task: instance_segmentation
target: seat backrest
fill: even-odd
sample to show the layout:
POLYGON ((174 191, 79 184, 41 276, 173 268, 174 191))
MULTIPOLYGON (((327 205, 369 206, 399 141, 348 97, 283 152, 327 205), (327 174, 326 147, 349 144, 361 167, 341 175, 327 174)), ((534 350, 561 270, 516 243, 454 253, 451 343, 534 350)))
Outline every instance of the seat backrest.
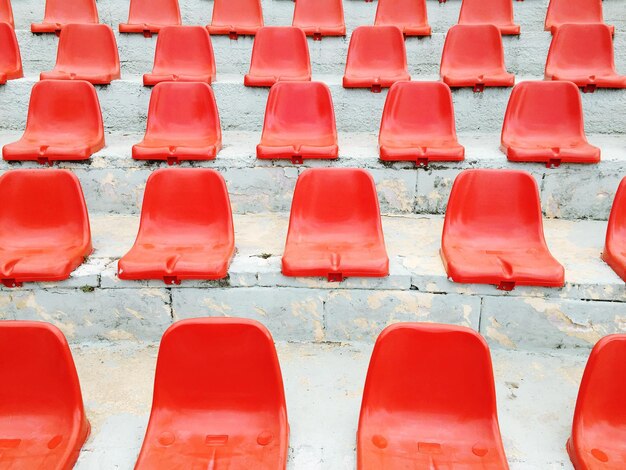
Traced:
POLYGON ((615 195, 608 223, 608 226, 606 236, 606 245, 619 253, 624 250, 623 242, 626 240, 626 177, 622 179, 615 195))
POLYGON ((0 72, 10 70, 20 70, 22 67, 20 51, 15 32, 12 26, 8 23, 0 22, 0 72))
POLYGON ((251 73, 287 69, 294 67, 292 66, 307 67, 310 72, 310 59, 308 46, 305 34, 301 29, 293 27, 284 27, 266 26, 257 31, 253 46, 250 69, 251 73))
POLYGON ((78 378, 71 352, 63 333, 53 325, 42 322, 3 320, 0 324, 0 419, 11 416, 15 420, 28 420, 22 416, 40 415, 45 416, 55 416, 62 419, 81 421, 84 417, 83 402, 78 378))
POLYGON ((546 69, 547 74, 553 68, 582 68, 587 71, 598 73, 615 71, 612 35, 610 29, 606 24, 562 24, 553 37, 547 58, 546 69))
POLYGON ((71 171, 54 169, 40 170, 26 170, 18 169, 5 172, 0 177, 0 199, 8 202, 0 207, 0 246, 5 247, 28 246, 32 247, 34 242, 39 243, 41 248, 63 245, 82 246, 90 246, 91 240, 88 213, 80 183, 76 176, 71 171))
POLYGON ((396 25, 398 26, 406 24, 428 24, 426 0, 379 0, 376 12, 375 25, 396 25))
POLYGON ((108 25, 102 24, 69 24, 64 26, 60 33, 57 57, 57 66, 63 66, 100 65, 104 67, 115 67, 118 71, 120 66, 118 50, 114 34, 112 30, 108 25))
POLYGON ((44 18, 44 22, 49 23, 99 23, 96 0, 46 0, 44 18))
POLYGON ((407 70, 407 61, 405 44, 403 35, 400 29, 395 26, 359 26, 353 31, 349 46, 346 65, 346 72, 350 69, 360 69, 383 70, 387 69, 400 70, 407 70))
POLYGON ((13 29, 14 25, 14 20, 12 8, 11 4, 11 0, 0 0, 0 22, 4 22, 9 24, 13 29))
POLYGON ((86 81, 78 80, 45 80, 35 83, 32 89, 26 126, 26 134, 52 134, 74 136, 85 136, 102 139, 104 132, 101 109, 96 91, 93 85, 86 81))
POLYGON ((502 140, 518 135, 535 138, 559 136, 584 137, 584 130, 582 104, 578 87, 574 83, 563 81, 525 81, 516 85, 511 94, 505 115, 502 133, 502 140))
POLYGON ((181 24, 181 18, 178 0, 130 0, 129 16, 128 21, 129 24, 140 24, 144 23, 157 24, 181 24))
POLYGON ((344 13, 342 0, 299 0, 294 7, 293 26, 314 26, 324 24, 344 24, 344 13))
POLYGON ((187 70, 210 70, 215 73, 215 59, 211 40, 207 29, 201 26, 166 26, 161 29, 158 36, 155 54, 154 72, 158 72, 159 70, 179 72, 181 73, 187 70))
POLYGON ((424 136, 440 137, 444 136, 456 139, 456 133, 452 97, 450 89, 444 82, 397 82, 391 88, 388 94, 381 121, 381 135, 396 133, 424 136))
POLYGON ((143 201, 140 226, 137 239, 145 243, 156 242, 183 243, 195 240, 205 240, 212 237, 234 247, 234 234, 230 202, 225 182, 221 175, 214 170, 201 168, 168 168, 154 171, 147 180, 143 201))
POLYGON ((604 23, 602 7, 602 0, 550 0, 547 11, 545 22, 545 27, 549 28, 554 24, 577 23, 604 23))
POLYGON ((263 18, 261 0, 214 0, 212 16, 212 24, 217 25, 244 26, 254 26, 258 25, 263 26, 263 18))
POLYGON ((288 238, 297 241, 314 237, 316 241, 344 239, 348 241, 367 240, 383 240, 379 203, 373 178, 366 170, 346 168, 317 168, 305 170, 298 178, 294 193, 291 209, 288 238))
POLYGON ((492 71, 496 68, 504 70, 505 66, 504 53, 500 31, 493 24, 475 25, 462 25, 456 24, 449 29, 445 40, 441 61, 441 70, 442 74, 466 69, 482 71, 492 71))
POLYGON ((175 409, 179 411, 230 410, 244 412, 261 412, 282 416, 286 421, 286 407, 280 366, 271 335, 264 326, 253 320, 230 318, 203 318, 178 321, 166 331, 161 341, 157 362, 154 391, 153 409, 175 409))
POLYGON ((289 135, 293 134, 298 135, 308 132, 314 131, 316 135, 337 136, 335 118, 331 94, 328 86, 320 82, 279 82, 271 87, 268 99, 263 130, 264 135, 289 135))
POLYGON ((508 247, 516 243, 544 242, 542 216, 537 183, 530 173, 516 170, 500 170, 474 169, 462 171, 456 178, 451 191, 445 216, 443 235, 443 244, 448 240, 479 241, 489 240, 489 244, 496 249, 504 242, 508 247))
POLYGON ((505 23, 513 23, 513 4, 512 0, 463 0, 462 3, 459 18, 459 24, 468 23, 484 23, 489 24, 490 22, 505 23))

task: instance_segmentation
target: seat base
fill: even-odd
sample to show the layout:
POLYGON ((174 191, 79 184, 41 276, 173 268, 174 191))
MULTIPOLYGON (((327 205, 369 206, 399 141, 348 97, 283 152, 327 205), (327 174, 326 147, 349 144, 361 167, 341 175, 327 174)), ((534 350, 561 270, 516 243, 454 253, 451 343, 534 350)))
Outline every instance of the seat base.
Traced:
POLYGON ((342 37, 346 36, 346 29, 345 25, 330 25, 326 26, 320 25, 305 26, 303 25, 293 24, 293 26, 298 27, 303 30, 306 36, 313 37, 314 40, 321 40, 324 36, 333 37, 342 37))
POLYGON ((150 37, 154 34, 159 34, 160 29, 169 25, 151 24, 144 23, 140 24, 136 24, 122 23, 119 26, 119 33, 142 34, 146 37, 150 37))
POLYGON ((95 85, 109 85, 113 80, 121 78, 120 72, 101 72, 87 73, 81 72, 75 73, 56 70, 52 70, 52 71, 40 73, 40 80, 46 80, 50 79, 59 80, 82 80, 87 81, 95 85))
POLYGON ((143 74, 143 82, 144 86, 154 86, 162 82, 202 82, 210 84, 216 79, 215 74, 206 73, 200 74, 177 74, 155 73, 143 74))
POLYGON ((323 146, 301 145, 278 145, 274 146, 260 143, 257 147, 257 159, 285 159, 290 160, 294 163, 301 163, 306 159, 338 159, 338 145, 323 146))
POLYGON ((430 161, 464 161, 464 147, 457 144, 455 145, 451 144, 447 146, 431 146, 424 142, 424 146, 398 146, 380 145, 380 159, 383 161, 410 161, 414 162, 419 166, 427 166, 430 161))
POLYGON ((2 150, 4 161, 36 161, 42 164, 48 164, 54 161, 75 161, 88 160, 92 154, 100 150, 104 147, 104 141, 90 144, 78 145, 69 145, 65 146, 59 145, 43 145, 35 146, 28 142, 24 142, 23 138, 18 141, 4 146, 2 150))
POLYGON ((616 253, 606 247, 605 248, 602 254, 602 258, 625 283, 626 281, 626 252, 616 253))
POLYGON ((87 256, 93 251, 90 245, 85 251, 73 248, 63 249, 30 249, 0 250, 0 282, 7 287, 19 287, 26 282, 52 282, 66 280, 75 269, 79 267, 87 256))
POLYGON ((390 88, 395 83, 401 81, 410 81, 411 78, 409 74, 405 73, 399 73, 394 75, 378 76, 379 77, 347 74, 343 78, 343 88, 370 88, 373 93, 380 93, 382 88, 390 88))
POLYGON ((482 92, 485 87, 512 87, 515 82, 515 75, 507 73, 500 73, 502 74, 484 75, 475 75, 471 74, 465 75, 443 75, 442 79, 444 83, 453 88, 473 87, 475 92, 482 92))
POLYGON ((227 35, 234 40, 238 39, 238 36, 252 36, 256 35, 257 31, 263 26, 259 25, 252 25, 248 26, 240 25, 219 25, 221 24, 213 25, 213 24, 206 27, 210 35, 227 35))
POLYGON ((594 164, 600 162, 600 149, 582 141, 579 145, 566 148, 550 147, 541 148, 537 146, 533 147, 525 147, 509 145, 501 145, 502 152, 506 154, 509 161, 522 162, 540 162, 545 163, 548 168, 557 167, 562 163, 594 164))
POLYGON ((246 74, 244 78, 244 85, 251 87, 269 87, 273 86, 276 82, 281 81, 311 81, 311 75, 292 75, 270 76, 261 76, 249 74, 246 74))
POLYGON ((132 147, 132 158, 136 160, 151 160, 166 161, 170 164, 179 163, 182 161, 192 161, 215 160, 218 152, 221 150, 221 145, 209 144, 195 145, 189 144, 186 146, 180 144, 180 142, 168 144, 167 142, 154 142, 156 143, 147 142, 145 140, 137 144, 132 147))

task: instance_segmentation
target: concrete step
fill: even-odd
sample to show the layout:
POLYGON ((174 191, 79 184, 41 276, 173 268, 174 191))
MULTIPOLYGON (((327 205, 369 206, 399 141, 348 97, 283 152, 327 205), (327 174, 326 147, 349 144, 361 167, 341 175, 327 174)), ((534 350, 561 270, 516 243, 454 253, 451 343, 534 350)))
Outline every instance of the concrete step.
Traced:
MULTIPOLYGON (((184 163, 184 167, 205 167, 217 169, 226 178, 234 213, 289 212, 294 187, 299 173, 309 167, 356 167, 368 169, 376 181, 382 212, 388 214, 406 214, 417 213, 444 214, 452 184, 459 171, 471 168, 505 168, 529 171, 535 176, 539 185, 544 214, 551 218, 607 220, 619 182, 626 174, 626 136, 589 135, 590 142, 602 148, 602 161, 596 165, 565 165, 551 170, 540 164, 510 163, 499 149, 499 134, 459 134, 459 140, 466 148, 466 161, 457 163, 449 162, 430 165, 427 169, 416 169, 412 163, 386 163, 379 160, 376 133, 339 133, 340 157, 335 161, 306 161, 301 167, 286 161, 261 161, 256 159, 255 149, 260 139, 260 132, 240 132, 226 131, 223 138, 224 147, 215 161, 184 163)), ((106 138, 107 146, 86 162, 58 162, 55 167, 72 169, 81 181, 89 209, 93 212, 124 214, 135 214, 140 212, 145 182, 154 169, 168 166, 164 163, 140 162, 131 159, 131 147, 142 139, 142 135, 109 134, 106 138)), ((39 168, 36 162, 8 163, 0 160, 0 171, 17 168, 39 168)), ((20 133, 2 133, 0 137, 0 146, 19 138, 20 133)))
MULTIPOLYGON (((279 342, 277 346, 285 387, 290 429, 289 470, 351 470, 355 468, 355 440, 361 398, 372 345, 359 343, 347 344, 299 344, 279 342)), ((568 470, 573 468, 565 450, 565 443, 571 431, 571 424, 577 391, 587 357, 588 351, 575 350, 539 354, 496 349, 492 351, 501 434, 511 470, 568 470)), ((88 418, 92 425, 92 433, 79 458, 76 470, 120 469, 125 470, 133 467, 143 440, 151 405, 154 370, 157 352, 157 344, 134 345, 127 342, 114 342, 111 346, 75 345, 73 351, 81 382, 88 418)))
POLYGON ((60 327, 71 341, 156 340, 173 320, 201 316, 241 316, 254 318, 265 323, 279 340, 313 342, 372 341, 385 325, 399 321, 431 321, 465 325, 480 331, 491 344, 512 349, 533 350, 547 348, 591 347, 601 336, 626 329, 626 284, 600 259, 606 228, 606 222, 545 220, 546 240, 553 254, 566 268, 566 286, 560 289, 521 287, 507 293, 488 285, 455 284, 448 280, 438 253, 443 222, 441 216, 409 216, 383 217, 383 223, 390 262, 390 276, 386 278, 350 278, 341 283, 329 283, 320 278, 286 278, 280 272, 280 262, 287 230, 288 213, 236 215, 234 219, 237 251, 226 279, 218 282, 188 281, 170 288, 160 281, 121 281, 116 277, 117 260, 131 248, 138 226, 139 216, 102 215, 93 213, 91 219, 95 253, 66 281, 55 283, 31 283, 17 289, 0 288, 0 319, 35 319, 49 321, 60 327))

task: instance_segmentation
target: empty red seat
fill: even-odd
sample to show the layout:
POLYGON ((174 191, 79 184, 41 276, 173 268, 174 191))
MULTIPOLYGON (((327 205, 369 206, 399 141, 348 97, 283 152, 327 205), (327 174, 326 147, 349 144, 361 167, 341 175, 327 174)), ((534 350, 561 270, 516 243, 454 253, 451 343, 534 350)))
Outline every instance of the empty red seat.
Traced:
POLYGON ((442 80, 451 87, 473 87, 476 92, 483 91, 484 87, 498 86, 503 87, 514 86, 515 76, 507 72, 504 59, 504 52, 500 32, 496 26, 489 24, 483 25, 454 25, 449 29, 445 40, 441 62, 440 73, 442 80))
POLYGON ((261 142, 257 147, 257 157, 261 159, 291 159, 293 163, 302 163, 303 159, 335 159, 338 155, 337 132, 332 97, 328 86, 320 82, 278 82, 271 88, 268 99, 261 142))
POLYGON ((77 268, 92 251, 89 221, 86 207, 80 183, 74 174, 66 170, 14 170, 6 172, 0 177, 0 198, 5 202, 0 208, 0 281, 7 287, 21 286, 23 282, 61 281, 68 278, 73 270, 77 268))
POLYGON ((41 322, 3 320, 0 324, 0 374, 2 378, 0 390, 0 431, 2 446, 0 454, 0 467, 6 469, 42 469, 69 470, 73 468, 83 444, 89 435, 90 427, 86 417, 78 378, 71 352, 63 333, 53 325, 41 322))
POLYGON ((220 174, 213 170, 200 168, 186 169, 160 169, 152 173, 147 181, 143 201, 140 227, 135 243, 129 252, 121 258, 118 264, 118 275, 120 279, 129 280, 160 279, 169 284, 179 284, 183 280, 195 279, 214 280, 226 277, 229 264, 234 252, 234 234, 230 203, 225 183, 220 174))
POLYGON ((162 337, 157 360, 152 410, 144 441, 135 470, 207 469, 226 469, 285 470, 288 450, 289 428, 281 371, 273 340, 268 330, 257 321, 234 318, 204 318, 179 321, 169 328, 162 337))
POLYGON ((99 101, 94 86, 88 82, 80 80, 46 80, 36 83, 32 88, 25 131, 20 140, 3 146, 3 160, 33 160, 43 164, 58 160, 88 160, 91 155, 104 147, 104 129, 99 101))
POLYGON ((164 160, 171 164, 186 160, 214 160, 222 145, 222 136, 219 115, 213 91, 207 83, 189 82, 164 82, 156 85, 152 92, 148 113, 146 133, 143 140, 132 147, 132 157, 137 160, 164 160))
POLYGON ((378 337, 371 358, 363 395, 357 437, 357 470, 450 469, 509 470, 502 443, 497 416, 496 396, 490 351, 484 339, 471 329, 459 326, 419 323, 400 323, 387 327, 378 337))
POLYGON ((615 334, 604 337, 596 344, 591 353, 586 366, 579 390, 574 416, 571 436, 567 443, 567 449, 575 470, 619 470, 625 468, 626 462, 626 407, 624 400, 626 393, 626 334, 615 334))
POLYGON ((14 28, 14 20, 11 3, 11 0, 0 0, 0 22, 4 22, 10 24, 11 27, 14 28))
POLYGON ((602 258, 626 283, 626 178, 624 178, 619 186, 615 196, 609 219, 604 250, 602 254, 602 258))
POLYGON ((166 26, 161 29, 157 41, 155 55, 154 66, 151 74, 144 74, 143 79, 144 86, 152 86, 163 81, 172 81, 203 82, 210 83, 215 80, 216 70, 213 48, 209 34, 205 27, 197 26, 166 26))
POLYGON ((544 162, 549 167, 558 166, 562 163, 596 163, 600 161, 600 149, 589 144, 585 136, 581 98, 578 88, 571 82, 526 81, 515 86, 511 94, 504 120, 500 147, 510 161, 529 162, 544 162))
POLYGON ((0 22, 0 84, 5 84, 9 80, 23 77, 23 72, 20 51, 15 32, 9 23, 0 22))
MULTIPOLYGON (((596 23, 604 23, 602 8, 602 0, 550 0, 545 21, 544 30, 551 31, 553 35, 560 25, 568 23, 579 23, 583 24, 596 23)), ((614 33, 614 26, 609 26, 612 34, 614 33)))
POLYGON ((244 78, 244 86, 253 86, 270 87, 278 81, 311 81, 311 69, 309 51, 305 34, 301 29, 293 27, 263 27, 257 31, 253 46, 251 62, 249 73, 244 78))
POLYGON ((85 23, 90 24, 99 22, 98 14, 95 0, 46 0, 44 18, 43 23, 31 23, 31 31, 34 33, 54 33, 58 34, 65 25, 72 23, 85 23))
POLYGON ((573 82, 585 92, 592 92, 597 88, 626 88, 626 76, 616 74, 613 51, 613 42, 610 29, 606 24, 564 24, 558 28, 553 38, 548 54, 545 70, 545 80, 565 80, 573 82))
POLYGON ((130 0, 130 5, 128 22, 119 24, 119 31, 122 33, 141 33, 148 38, 154 33, 158 33, 163 26, 181 25, 181 19, 178 0, 130 0))
POLYGON ((346 36, 346 30, 342 0, 298 0, 295 4, 292 26, 298 27, 304 31, 307 36, 313 36, 314 40, 319 40, 324 36, 346 36))
POLYGON ((239 35, 255 35, 260 28, 264 26, 262 10, 261 0, 214 0, 212 18, 211 24, 207 26, 211 35, 229 35, 231 39, 237 39, 239 35))
POLYGON ((411 80, 408 71, 405 45, 403 34, 397 26, 359 26, 353 32, 350 41, 343 83, 344 88, 370 88, 374 92, 380 92, 382 88, 390 87, 394 82, 411 80))
POLYGON ((564 269, 550 253, 544 239, 542 217, 537 183, 528 172, 508 170, 481 170, 464 170, 457 177, 453 185, 446 212, 442 240, 441 256, 449 278, 454 282, 466 283, 495 284, 500 290, 511 290, 517 285, 527 285, 551 287, 560 287, 564 285, 564 269))
POLYGON ((346 277, 383 277, 389 274, 389 263, 383 236, 379 206, 375 184, 370 174, 363 169, 340 168, 317 168, 304 171, 297 180, 292 203, 289 227, 285 249, 282 259, 282 273, 286 276, 326 277, 330 281, 341 281, 346 277))
POLYGON ((120 78, 120 64, 117 46, 114 34, 109 25, 99 24, 69 24, 64 27, 60 34, 56 64, 53 70, 48 72, 43 72, 39 75, 42 80, 47 79, 86 80, 93 84, 109 84, 112 80, 120 78))
POLYGON ((464 159, 464 148, 457 141, 452 95, 448 86, 440 82, 398 82, 393 85, 389 91, 383 112, 379 137, 380 159, 386 161, 412 161, 419 165, 426 165, 431 161, 460 161, 464 159))
POLYGON ((503 35, 516 35, 520 34, 520 25, 514 24, 513 11, 513 4, 512 0, 463 0, 462 3, 458 22, 459 24, 468 25, 493 24, 497 27, 503 35))
POLYGON ((426 0, 379 0, 375 18, 375 25, 380 26, 394 26, 399 27, 405 36, 431 36, 431 28, 428 22, 426 0))

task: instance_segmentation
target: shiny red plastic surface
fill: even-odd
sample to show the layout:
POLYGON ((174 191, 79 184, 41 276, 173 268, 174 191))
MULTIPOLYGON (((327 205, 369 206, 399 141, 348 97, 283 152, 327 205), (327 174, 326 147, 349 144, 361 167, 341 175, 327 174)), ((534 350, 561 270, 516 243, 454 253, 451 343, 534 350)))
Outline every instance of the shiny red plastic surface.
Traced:
POLYGON ((557 166, 562 163, 596 163, 600 161, 600 149, 589 144, 586 138, 584 129, 582 104, 578 88, 571 82, 524 81, 515 86, 511 94, 504 120, 501 141, 501 149, 510 161, 527 162, 544 162, 548 167, 557 166))
POLYGON ((411 79, 408 71, 405 44, 403 34, 397 26, 360 26, 353 31, 350 41, 343 83, 344 88, 370 88, 374 92, 380 92, 382 88, 387 88, 397 81, 406 81, 411 79))
MULTIPOLYGON (((602 7, 602 0, 550 0, 545 21, 544 30, 551 31, 553 35, 560 25, 568 23, 579 23, 583 24, 596 23, 604 23, 602 7)), ((609 26, 612 34, 614 33, 614 26, 609 26)))
POLYGON ((14 20, 12 8, 11 4, 11 0, 0 0, 0 22, 4 22, 10 24, 11 27, 14 28, 14 20))
POLYGON ((551 287, 560 287, 564 285, 564 269, 550 253, 544 239, 542 217, 537 183, 528 172, 509 170, 480 170, 464 170, 456 178, 452 188, 446 212, 442 240, 441 256, 449 278, 454 282, 467 283, 493 284, 502 290, 511 290, 517 285, 529 285, 551 287))
POLYGON ((325 36, 346 36, 346 30, 342 0, 298 0, 295 4, 292 26, 301 28, 307 36, 313 36, 314 39, 318 40, 325 36))
POLYGON ((509 470, 501 439, 497 415, 495 387, 490 352, 485 340, 471 329, 459 326, 419 323, 400 323, 387 327, 378 337, 371 358, 364 391, 357 436, 357 470, 451 469, 460 470, 509 470))
POLYGON ((178 0, 130 0, 130 5, 128 22, 119 25, 119 31, 122 33, 141 33, 148 37, 154 33, 158 33, 163 26, 181 25, 181 17, 179 7, 178 0))
POLYGON ((120 64, 117 46, 114 34, 109 25, 99 24, 69 24, 64 27, 60 34, 56 64, 52 71, 40 73, 40 79, 86 80, 93 84, 108 84, 113 80, 120 78, 120 64))
POLYGON ((602 338, 593 348, 587 363, 580 387, 574 415, 571 438, 567 441, 567 449, 575 470, 623 470, 626 466, 626 407, 624 400, 626 393, 626 334, 614 334, 602 338))
POLYGON ((202 26, 166 26, 161 29, 158 36, 155 53, 154 67, 151 74, 144 74, 143 79, 144 86, 153 86, 160 82, 167 81, 203 82, 210 83, 215 80, 216 68, 212 44, 208 31, 202 26))
POLYGON ((375 20, 375 25, 380 26, 394 26, 399 27, 405 36, 431 36, 431 28, 428 22, 426 0, 379 0, 375 20))
POLYGON ((286 276, 326 277, 330 281, 340 281, 347 277, 383 277, 389 275, 389 262, 384 241, 378 199, 373 179, 367 171, 361 169, 341 168, 316 168, 304 171, 297 180, 292 203, 289 227, 285 249, 282 260, 282 273, 286 276))
POLYGON ((0 208, 0 281, 7 287, 20 286, 23 282, 56 281, 67 279, 73 270, 77 268, 92 251, 88 214, 80 184, 75 175, 68 170, 14 170, 5 172, 0 178, 0 199, 6 202, 0 208))
POLYGON ((502 35, 516 35, 520 34, 520 26, 514 23, 513 6, 512 0, 463 0, 461 7, 458 23, 465 25, 494 24, 499 30, 502 35))
POLYGON ((560 26, 554 35, 548 54, 545 70, 545 80, 565 80, 573 82, 587 92, 592 92, 597 88, 626 88, 626 76, 616 74, 613 51, 613 42, 610 28, 604 24, 565 24, 560 26))
POLYGON ((262 10, 261 0, 214 0, 211 25, 206 26, 211 35, 228 35, 233 39, 237 39, 238 35, 255 35, 260 28, 264 26, 262 10))
POLYGON ((65 337, 59 329, 48 323, 29 321, 15 321, 3 320, 0 324, 0 432, 2 438, 2 451, 0 455, 0 468, 18 470, 36 469, 49 470, 72 470, 82 447, 91 430, 85 414, 79 382, 72 356, 65 337))
POLYGON ((486 87, 496 86, 505 87, 514 86, 515 76, 507 72, 504 60, 504 52, 500 32, 496 26, 489 24, 484 25, 454 25, 448 31, 445 41, 441 60, 440 73, 442 80, 451 87, 474 87, 474 91, 481 91, 486 87))
POLYGON ((196 279, 216 280, 226 277, 229 264, 234 252, 234 234, 230 202, 224 179, 215 170, 200 168, 171 168, 154 171, 148 179, 144 195, 139 232, 132 248, 118 263, 118 277, 126 280, 159 279, 168 284, 179 283, 183 280, 196 279))
POLYGON ((141 142, 132 147, 132 158, 139 160, 164 160, 171 164, 186 160, 214 160, 222 145, 222 136, 218 110, 213 91, 207 83, 189 82, 163 82, 156 85, 152 92, 148 113, 146 134, 141 142))
POLYGON ((34 33, 54 33, 58 34, 65 25, 72 23, 99 23, 98 13, 95 0, 46 0, 44 18, 42 23, 31 23, 31 31, 34 33))
POLYGON ((257 157, 261 159, 290 159, 295 163, 301 163, 303 159, 333 159, 338 157, 338 148, 336 124, 331 93, 327 85, 320 82, 278 82, 271 88, 268 99, 261 142, 257 147, 257 157))
POLYGON ((250 69, 248 74, 244 78, 244 86, 251 86, 270 87, 278 81, 311 81, 311 66, 308 46, 305 34, 301 29, 293 27, 262 27, 257 31, 253 46, 250 69))
POLYGON ((626 177, 621 182, 615 196, 609 219, 604 250, 602 254, 602 258, 626 283, 626 177))
POLYGON ((23 77, 23 72, 20 51, 14 29, 9 23, 0 22, 0 84, 5 84, 9 80, 23 77))
POLYGON ((460 161, 464 159, 464 149, 457 141, 452 96, 448 86, 440 82, 398 82, 393 85, 389 91, 383 112, 379 138, 380 159, 386 161, 413 161, 419 165, 426 165, 431 161, 460 161))
POLYGON ((3 146, 3 160, 33 160, 43 164, 58 160, 88 160, 91 155, 104 147, 104 131, 99 101, 94 86, 88 82, 80 80, 44 80, 34 84, 32 89, 25 132, 20 140, 3 146))
POLYGON ((179 321, 169 328, 163 336, 158 354, 152 410, 144 442, 135 470, 209 469, 248 470, 282 470, 286 468, 289 434, 286 405, 280 366, 271 335, 264 326, 253 320, 230 318, 205 318, 179 321))

